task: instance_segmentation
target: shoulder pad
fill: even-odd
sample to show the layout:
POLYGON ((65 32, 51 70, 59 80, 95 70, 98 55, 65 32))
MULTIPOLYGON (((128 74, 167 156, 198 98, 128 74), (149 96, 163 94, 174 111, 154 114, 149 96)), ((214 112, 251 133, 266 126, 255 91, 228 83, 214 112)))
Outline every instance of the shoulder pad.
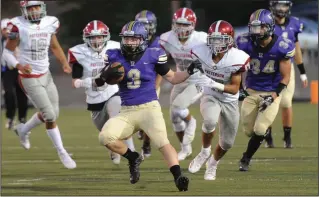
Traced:
POLYGON ((278 42, 278 49, 282 56, 282 57, 287 59, 290 58, 294 57, 295 53, 295 45, 292 41, 288 39, 283 37, 279 37, 278 42))

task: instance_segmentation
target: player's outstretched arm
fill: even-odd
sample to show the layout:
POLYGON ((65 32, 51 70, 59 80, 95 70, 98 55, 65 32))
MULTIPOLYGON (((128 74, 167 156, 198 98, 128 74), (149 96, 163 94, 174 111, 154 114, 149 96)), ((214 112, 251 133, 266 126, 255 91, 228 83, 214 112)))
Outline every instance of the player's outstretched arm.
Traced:
POLYGON ((177 84, 184 82, 185 80, 189 78, 190 74, 189 73, 185 71, 181 72, 175 72, 170 69, 163 77, 172 84, 174 85, 177 84))
POLYGON ((237 73, 233 73, 231 77, 231 81, 230 84, 226 84, 224 87, 224 92, 229 93, 234 95, 238 93, 240 87, 242 76, 241 78, 242 74, 241 72, 235 72, 237 73))
POLYGON ((68 63, 67 59, 62 48, 61 47, 55 34, 53 34, 51 38, 51 42, 50 47, 53 53, 60 62, 62 65, 63 71, 69 74, 73 71, 72 70, 68 63))

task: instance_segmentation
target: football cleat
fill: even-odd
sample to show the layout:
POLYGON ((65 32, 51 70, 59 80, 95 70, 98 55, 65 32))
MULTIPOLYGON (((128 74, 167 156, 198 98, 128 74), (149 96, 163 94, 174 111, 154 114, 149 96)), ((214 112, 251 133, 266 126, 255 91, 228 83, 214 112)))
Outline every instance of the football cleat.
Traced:
POLYGON ((242 158, 239 163, 239 171, 248 171, 250 162, 250 158, 249 160, 245 155, 245 153, 244 153, 242 158))
POLYGON ((120 164, 121 156, 118 154, 114 152, 110 152, 110 157, 113 163, 117 165, 120 164))
POLYGON ((186 177, 182 175, 178 177, 175 181, 176 186, 179 190, 180 191, 188 191, 188 189, 189 179, 186 177))
POLYGON ((209 159, 210 155, 210 153, 208 154, 206 154, 202 152, 200 152, 191 162, 189 165, 189 169, 188 167, 189 172, 194 173, 198 172, 204 163, 209 159))
POLYGON ((139 167, 143 160, 140 154, 139 157, 133 161, 129 161, 129 165, 130 177, 130 183, 133 184, 137 183, 139 181, 140 175, 140 171, 139 167))
POLYGON ((204 180, 214 180, 216 179, 216 175, 217 165, 213 165, 212 162, 213 160, 213 156, 211 156, 206 163, 206 169, 204 177, 204 180))
POLYGON ((18 135, 20 139, 20 143, 24 149, 28 150, 29 148, 30 150, 30 145, 29 136, 30 132, 23 133, 21 130, 21 129, 24 125, 25 124, 21 123, 17 125, 14 130, 16 134, 17 135, 18 135))
POLYGON ((14 120, 10 119, 8 119, 5 125, 5 128, 9 130, 12 130, 14 126, 14 120))
POLYGON ((58 155, 62 163, 65 167, 69 169, 73 169, 76 168, 76 164, 75 162, 70 156, 67 152, 62 152, 58 153, 58 155))
POLYGON ((151 156, 151 146, 149 145, 143 145, 142 147, 141 156, 142 154, 144 158, 147 158, 151 156))
POLYGON ((285 138, 287 139, 283 139, 284 141, 284 148, 289 148, 287 149, 292 148, 291 138, 289 137, 285 138))

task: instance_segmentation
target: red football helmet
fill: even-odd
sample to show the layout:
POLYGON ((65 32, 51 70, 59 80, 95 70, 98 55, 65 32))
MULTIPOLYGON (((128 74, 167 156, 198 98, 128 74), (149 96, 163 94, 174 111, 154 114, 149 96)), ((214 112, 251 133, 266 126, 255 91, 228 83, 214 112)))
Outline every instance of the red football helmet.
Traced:
POLYGON ((191 9, 187 8, 180 8, 174 13, 172 21, 172 29, 177 35, 179 39, 186 39, 191 35, 194 30, 196 23, 197 19, 195 14, 191 9))
POLYGON ((207 44, 215 54, 220 53, 222 53, 228 51, 234 44, 234 30, 231 24, 226 21, 222 20, 220 20, 211 24, 211 25, 208 30, 207 43, 207 44))
POLYGON ((24 1, 20 1, 20 8, 23 16, 28 20, 32 22, 36 22, 41 20, 42 18, 46 16, 46 6, 43 1, 36 1, 22 0, 24 1), (36 6, 41 6, 37 8, 36 6), (35 7, 33 8, 28 8, 30 7, 35 7))
POLYGON ((110 35, 109 28, 103 22, 98 20, 94 20, 94 21, 89 22, 83 30, 83 38, 84 42, 88 44, 93 50, 97 52, 101 52, 102 50, 106 45, 108 40, 110 40, 110 35))

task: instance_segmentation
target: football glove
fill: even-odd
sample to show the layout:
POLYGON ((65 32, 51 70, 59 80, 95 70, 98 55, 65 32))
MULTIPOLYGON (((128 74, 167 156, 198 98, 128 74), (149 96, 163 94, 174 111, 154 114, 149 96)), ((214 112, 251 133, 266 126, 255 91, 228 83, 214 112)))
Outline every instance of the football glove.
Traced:
POLYGON ((100 76, 100 77, 104 82, 109 78, 118 78, 122 76, 124 72, 119 70, 118 69, 123 65, 118 65, 114 67, 109 66, 109 67, 105 69, 107 70, 103 70, 100 76))
POLYGON ((198 72, 198 70, 202 72, 203 73, 205 72, 203 71, 201 62, 197 59, 198 60, 193 61, 189 67, 187 68, 187 72, 191 75, 192 75, 197 72, 198 72))
POLYGON ((239 92, 239 99, 237 100, 242 101, 248 96, 249 96, 248 92, 244 89, 240 89, 239 92))
POLYGON ((274 102, 274 98, 270 95, 259 95, 262 99, 259 105, 259 111, 262 112, 269 106, 274 102))

